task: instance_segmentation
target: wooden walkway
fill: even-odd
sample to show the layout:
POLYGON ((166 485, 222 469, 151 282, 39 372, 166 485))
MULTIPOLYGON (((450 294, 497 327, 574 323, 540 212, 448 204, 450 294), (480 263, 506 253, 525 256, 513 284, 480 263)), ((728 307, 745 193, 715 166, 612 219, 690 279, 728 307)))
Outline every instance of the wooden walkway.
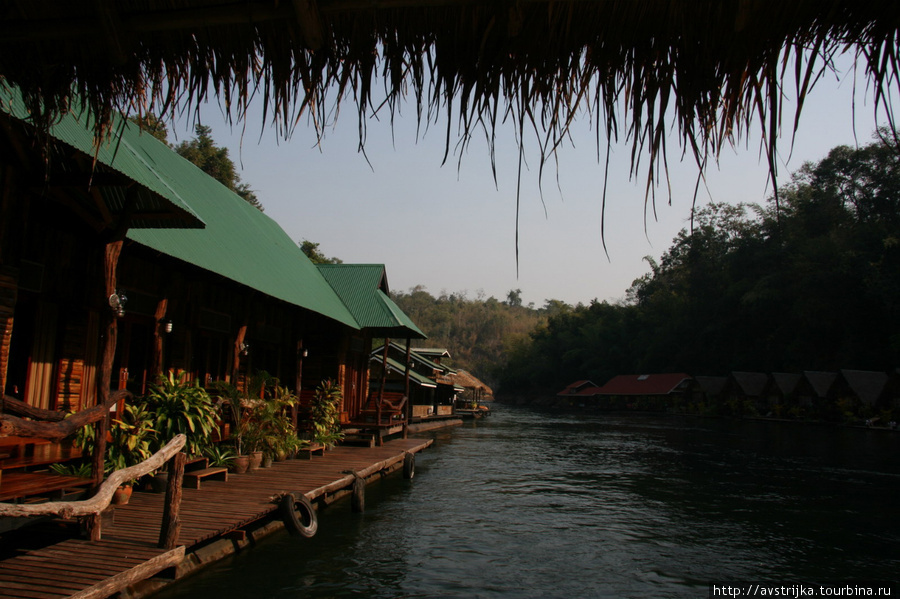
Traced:
POLYGON ((283 492, 303 493, 311 500, 325 502, 350 488, 356 477, 371 478, 402 465, 406 453, 416 453, 428 447, 433 441, 424 439, 390 440, 380 447, 366 448, 341 446, 309 460, 297 459, 274 463, 272 467, 241 475, 230 475, 228 481, 204 480, 201 489, 184 488, 180 514, 181 528, 177 549, 171 552, 157 548, 165 494, 134 492, 129 505, 115 506, 114 523, 102 526, 102 539, 98 544, 74 538, 45 548, 28 551, 0 562, 0 598, 55 599, 65 597, 105 597, 123 588, 115 583, 137 567, 143 578, 148 578, 181 562, 185 554, 205 542, 227 535, 270 516, 278 507, 271 498, 283 492))

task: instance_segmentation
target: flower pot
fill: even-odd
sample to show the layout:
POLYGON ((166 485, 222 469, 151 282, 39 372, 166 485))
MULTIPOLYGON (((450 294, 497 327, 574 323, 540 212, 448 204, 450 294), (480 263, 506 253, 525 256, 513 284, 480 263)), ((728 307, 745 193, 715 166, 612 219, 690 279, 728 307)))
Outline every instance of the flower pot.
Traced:
POLYGON ((123 505, 128 504, 131 497, 134 488, 130 485, 124 485, 117 488, 114 493, 111 503, 117 505, 123 505))
POLYGON ((246 455, 235 456, 231 461, 230 465, 232 472, 238 474, 242 474, 247 472, 249 467, 250 461, 250 456, 246 455))
POLYGON ((273 462, 273 458, 272 456, 268 454, 264 454, 263 459, 262 457, 261 467, 264 468, 269 468, 272 466, 273 462))
POLYGON ((261 465, 263 457, 263 451, 250 452, 250 463, 248 471, 252 471, 258 469, 261 465))

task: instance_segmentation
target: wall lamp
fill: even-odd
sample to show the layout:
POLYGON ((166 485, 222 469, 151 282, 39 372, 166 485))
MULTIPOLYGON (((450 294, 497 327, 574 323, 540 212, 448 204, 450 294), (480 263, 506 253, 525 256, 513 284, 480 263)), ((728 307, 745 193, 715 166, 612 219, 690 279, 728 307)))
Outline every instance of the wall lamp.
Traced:
POLYGON ((116 316, 121 317, 125 316, 125 309, 124 307, 128 300, 128 299, 123 290, 116 290, 116 292, 109 296, 108 301, 110 307, 116 316))
POLYGON ((168 334, 173 333, 173 321, 170 319, 163 319, 159 321, 162 326, 164 332, 168 334))
POLYGON ((242 342, 240 345, 240 354, 246 357, 249 353, 249 344, 246 344, 242 342))

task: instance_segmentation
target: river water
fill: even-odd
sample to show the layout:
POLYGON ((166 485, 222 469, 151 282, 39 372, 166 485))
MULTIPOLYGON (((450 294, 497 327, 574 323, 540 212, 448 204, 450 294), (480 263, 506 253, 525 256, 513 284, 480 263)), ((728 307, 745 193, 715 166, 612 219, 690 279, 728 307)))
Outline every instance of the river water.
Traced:
POLYGON ((347 500, 320 511, 318 536, 303 540, 280 533, 267 537, 255 549, 225 560, 163 592, 158 597, 397 598, 706 597, 710 582, 771 581, 780 583, 886 581, 900 578, 900 433, 802 424, 663 416, 562 413, 496 406, 493 415, 479 422, 433 432, 435 445, 418 455, 414 480, 395 475, 368 487, 365 514, 353 514, 347 500))

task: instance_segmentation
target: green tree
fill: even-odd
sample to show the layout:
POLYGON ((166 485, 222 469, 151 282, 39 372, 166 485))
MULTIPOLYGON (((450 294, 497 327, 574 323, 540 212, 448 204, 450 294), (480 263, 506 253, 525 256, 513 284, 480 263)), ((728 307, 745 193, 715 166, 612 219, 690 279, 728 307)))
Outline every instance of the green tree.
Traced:
POLYGON ((264 208, 255 193, 247 183, 242 182, 233 162, 229 156, 228 149, 216 145, 212 137, 212 131, 210 127, 198 124, 195 128, 196 138, 184 141, 174 148, 177 153, 193 163, 205 172, 233 191, 250 204, 263 212, 264 208))
POLYGON ((341 264, 344 262, 340 259, 335 257, 326 257, 319 249, 320 243, 310 241, 304 239, 299 242, 301 251, 315 264, 341 264))
POLYGON ((130 120, 139 126, 141 130, 149 133, 168 146, 168 130, 166 124, 154 114, 150 113, 131 117, 130 120))

